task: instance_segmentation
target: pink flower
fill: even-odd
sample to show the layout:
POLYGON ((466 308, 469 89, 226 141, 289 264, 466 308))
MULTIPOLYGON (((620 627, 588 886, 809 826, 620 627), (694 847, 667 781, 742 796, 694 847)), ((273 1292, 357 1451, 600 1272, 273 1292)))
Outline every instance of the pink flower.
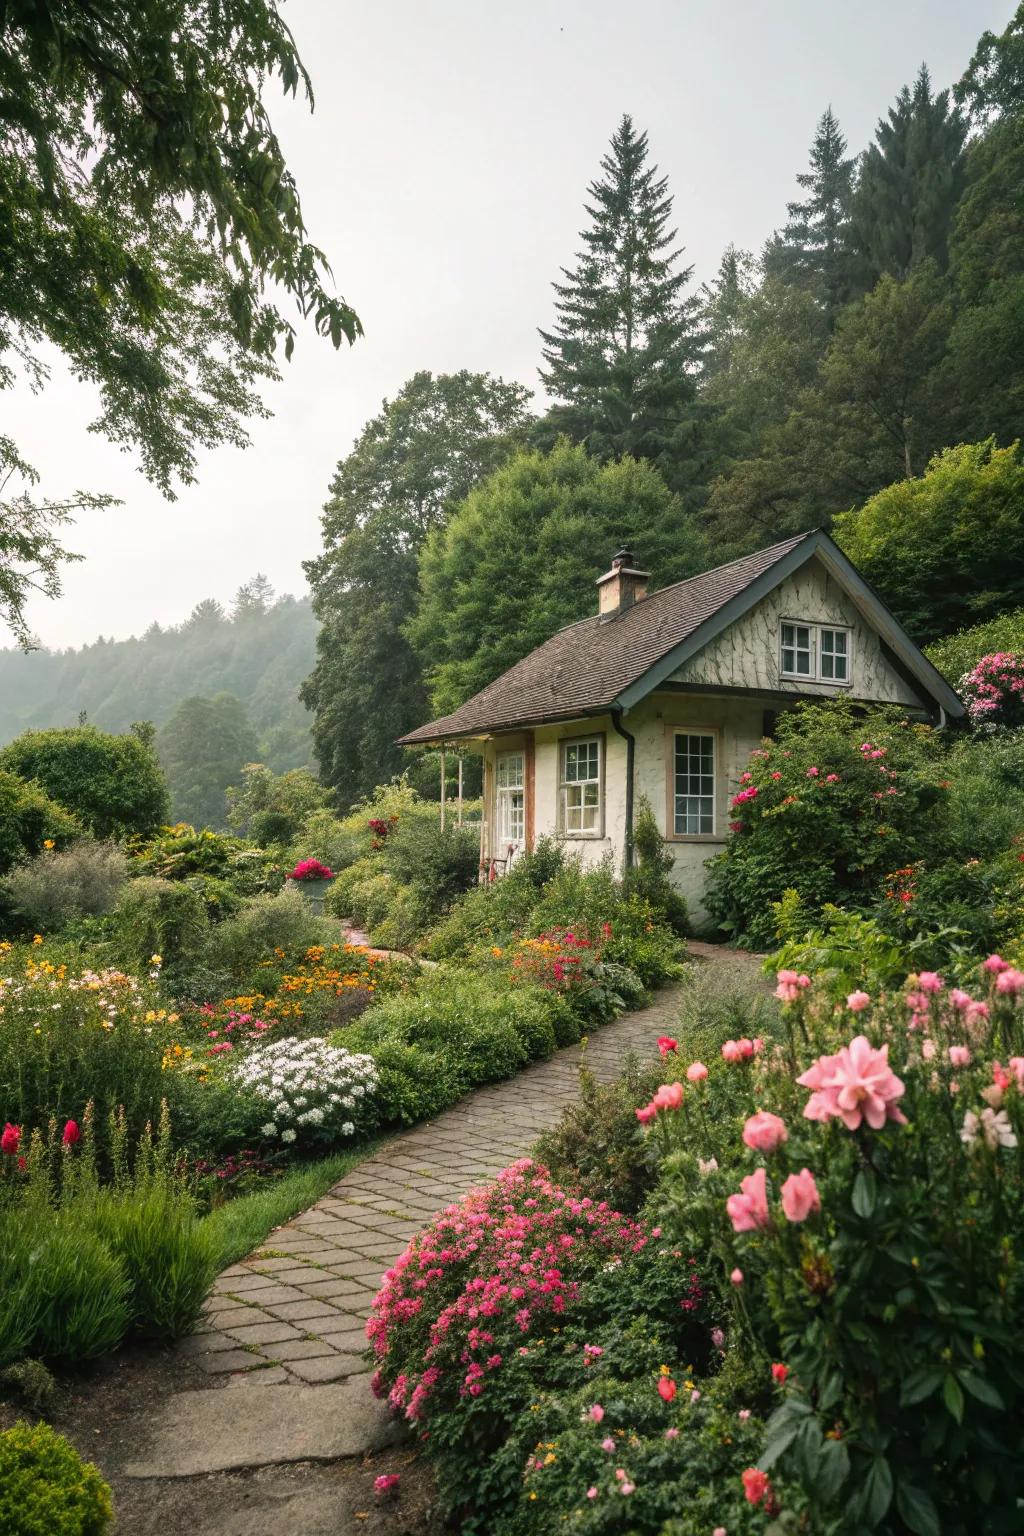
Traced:
POLYGON ((847 1000, 847 1006, 849 1010, 856 1013, 862 1011, 871 1005, 871 1000, 870 995, 861 990, 857 990, 848 995, 847 1000))
POLYGON ((724 1060, 728 1062, 734 1062, 742 1059, 740 1049, 738 1043, 734 1039, 724 1042, 721 1048, 721 1054, 724 1060))
POLYGON ((676 1397, 678 1388, 675 1381, 670 1377, 661 1376, 658 1380, 657 1385, 657 1390, 659 1394, 666 1403, 670 1403, 676 1397))
POLYGON ((69 1147, 74 1145, 81 1140, 81 1131, 76 1121, 69 1119, 65 1125, 62 1137, 62 1142, 65 1147, 69 1147))
POLYGON ((957 1010, 961 1011, 967 1008, 970 1004, 972 1000, 969 993, 957 988, 953 988, 950 993, 950 999, 953 1005, 957 1010))
POLYGON ((944 985, 943 979, 935 972, 922 971, 918 977, 918 985, 922 992, 933 994, 942 990, 944 985))
POLYGON ((659 1036, 657 1042, 657 1044, 660 1054, 664 1057, 671 1052, 676 1052, 678 1048, 678 1042, 674 1038, 667 1036, 659 1036))
POLYGON ((725 1341, 725 1334, 721 1328, 717 1327, 711 1331, 711 1341, 715 1348, 720 1350, 724 1347, 725 1341))
POLYGON ((616 1444, 613 1438, 609 1436, 604 1439, 601 1443, 601 1449, 605 1452, 609 1454, 616 1450, 616 1444))
POLYGON ((19 1127, 7 1122, 3 1131, 0 1135, 0 1152, 12 1156, 17 1153, 21 1137, 21 1131, 19 1127))
POLYGON ((788 1131, 784 1122, 779 1116, 767 1111, 760 1111, 746 1120, 742 1134, 742 1139, 745 1145, 753 1150, 771 1154, 783 1143, 788 1140, 788 1131))
POLYGON ((714 1529, 711 1536, 728 1536, 727 1528, 720 1526, 714 1529))
POLYGON ((730 1283, 737 1288, 743 1285, 744 1281, 744 1276, 743 1271, 737 1267, 732 1270, 730 1277, 730 1283))
POLYGON ((815 778, 819 776, 820 771, 818 767, 812 766, 806 771, 806 776, 810 778, 815 778))
POLYGON ((777 986, 774 994, 779 1001, 786 1003, 795 1002, 799 997, 801 990, 810 986, 810 978, 804 974, 800 974, 788 969, 782 969, 777 974, 777 986))
POLYGON ((620 1494, 624 1496, 630 1496, 635 1490, 635 1485, 628 1481, 623 1481, 620 1485, 620 1494))
POLYGON ((825 778, 825 783, 830 784, 840 781, 840 776, 836 773, 829 773, 825 778))
POLYGON ((598 1491, 595 1486, 591 1486, 586 1493, 586 1497, 591 1500, 596 1499, 598 1495, 598 1491))
POLYGON ((1024 989, 1024 973, 1012 967, 1006 967, 996 978, 995 988, 998 994, 1016 998, 1024 989))
POLYGON ((680 1432, 678 1427, 672 1426, 665 1430, 664 1438, 669 1439, 673 1439, 678 1438, 680 1432))
POLYGON ((588 1409, 588 1417, 595 1423, 601 1423, 604 1417, 605 1411, 600 1403, 595 1403, 588 1409))
POLYGON ((953 1045, 949 1047, 948 1055, 950 1063, 955 1067, 965 1067, 969 1065, 971 1061, 971 1053, 968 1047, 961 1045, 953 1045))
POLYGON ((747 1409, 739 1411, 738 1416, 739 1422, 747 1422, 751 1416, 751 1410, 747 1409))
POLYGON ((791 1174, 782 1184, 780 1192, 784 1214, 789 1222, 798 1223, 806 1220, 809 1215, 820 1210, 820 1197, 813 1174, 806 1168, 802 1168, 799 1173, 791 1174))
POLYGON ((688 1066, 686 1073, 687 1080, 694 1084, 708 1077, 708 1069, 702 1062, 696 1061, 688 1066))
POLYGON ((672 1084, 663 1084, 656 1091, 651 1102, 659 1110, 678 1110, 682 1105, 684 1094, 682 1086, 678 1081, 672 1084))
POLYGON ((638 1120, 642 1124, 646 1124, 653 1120, 657 1114, 657 1106, 651 1103, 646 1106, 636 1109, 635 1113, 638 1120))
POLYGON ((696 1404, 700 1399, 702 1395, 699 1389, 695 1388, 691 1390, 690 1399, 691 1404, 696 1404))
POLYGON ((789 1367, 782 1363, 774 1363, 771 1367, 771 1373, 774 1382, 779 1385, 783 1385, 787 1379, 789 1374, 789 1367))
POLYGON ((864 1120, 874 1130, 879 1130, 889 1119, 905 1125, 906 1119, 895 1102, 904 1094, 904 1084, 893 1072, 888 1061, 888 1046, 874 1049, 864 1036, 858 1036, 835 1056, 822 1056, 796 1080, 813 1091, 804 1112, 805 1118, 825 1121, 834 1117, 841 1118, 848 1129, 856 1130, 864 1120))
POLYGON ((1015 1076, 1018 1088, 1024 1090, 1024 1057, 1018 1056, 1010 1057, 1008 1064, 1015 1076))
POLYGON ((761 1229, 769 1224, 769 1215, 767 1203, 766 1176, 764 1168, 758 1168, 754 1173, 741 1180, 741 1193, 731 1194, 726 1203, 726 1209, 736 1233, 761 1229))
POLYGON ((1009 964, 998 954, 992 954, 983 962, 983 969, 992 975, 997 975, 1009 968, 1009 964))
POLYGON ((374 1489, 377 1497, 385 1497, 395 1492, 400 1484, 400 1474, 388 1474, 379 1476, 374 1480, 374 1489))

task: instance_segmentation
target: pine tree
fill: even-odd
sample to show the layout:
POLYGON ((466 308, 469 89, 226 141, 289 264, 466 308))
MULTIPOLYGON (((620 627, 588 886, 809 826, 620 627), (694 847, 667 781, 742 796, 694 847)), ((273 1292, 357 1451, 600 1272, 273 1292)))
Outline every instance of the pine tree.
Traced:
POLYGON ((878 123, 875 141, 863 154, 854 211, 858 243, 875 278, 886 273, 902 281, 921 262, 931 259, 944 271, 948 264, 948 241, 953 215, 964 186, 967 124, 958 109, 950 107, 948 90, 932 96, 929 72, 923 64, 912 89, 904 86, 887 116, 878 123))
POLYGON ((541 330, 545 367, 540 370, 543 383, 557 402, 548 419, 553 433, 564 433, 597 457, 610 460, 628 454, 658 461, 678 455, 680 436, 695 408, 695 369, 699 359, 698 298, 682 296, 693 268, 677 269, 676 231, 669 227, 673 203, 664 178, 648 162, 647 133, 637 133, 629 114, 624 116, 601 163, 602 178, 591 183, 585 208, 593 223, 580 234, 584 247, 573 270, 563 269, 564 282, 555 282, 557 320, 551 332, 541 330))
POLYGON ((852 242, 851 211, 853 199, 855 159, 845 157, 846 141, 830 105, 819 121, 811 149, 809 170, 796 176, 797 182, 808 194, 806 200, 787 204, 788 222, 768 246, 765 259, 766 271, 809 290, 822 306, 830 332, 842 307, 853 297, 857 287, 857 261, 852 242))
POLYGON ((701 329, 702 335, 701 380, 704 385, 710 384, 728 371, 737 341, 743 334, 748 302, 755 288, 755 265, 753 256, 730 243, 723 254, 715 278, 701 287, 701 329))

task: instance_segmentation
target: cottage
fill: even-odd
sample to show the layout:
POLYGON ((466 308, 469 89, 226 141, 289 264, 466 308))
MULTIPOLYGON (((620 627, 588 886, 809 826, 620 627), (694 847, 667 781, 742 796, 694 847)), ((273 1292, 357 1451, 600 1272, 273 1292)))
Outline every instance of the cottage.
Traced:
POLYGON ((499 872, 543 835, 556 836, 593 863, 611 854, 620 869, 630 856, 634 806, 639 795, 647 796, 673 852, 676 884, 699 917, 706 860, 722 847, 728 831, 728 803, 751 750, 772 730, 778 712, 797 700, 843 695, 865 703, 893 703, 938 724, 964 713, 959 699, 828 535, 815 530, 652 593, 630 550, 620 550, 598 583, 598 613, 561 630, 452 713, 400 738, 403 746, 462 744, 484 755, 482 863, 499 872))

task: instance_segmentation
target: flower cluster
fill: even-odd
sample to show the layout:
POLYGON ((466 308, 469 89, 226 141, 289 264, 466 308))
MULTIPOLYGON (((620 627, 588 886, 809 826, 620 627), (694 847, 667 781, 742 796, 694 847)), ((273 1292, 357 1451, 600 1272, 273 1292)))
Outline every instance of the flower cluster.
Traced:
MULTIPOLYGON (((600 962, 602 949, 601 941, 578 929, 553 929, 536 937, 521 940, 513 963, 512 980, 538 984, 550 990, 566 992, 584 989, 590 985, 594 966, 600 962)), ((612 932, 610 925, 605 923, 602 928, 602 939, 610 939, 612 932)))
POLYGON ((258 1102, 266 1116, 258 1128, 264 1137, 290 1145, 300 1138, 309 1141, 332 1141, 353 1136, 359 1125, 366 1122, 368 1104, 379 1082, 373 1058, 330 1045, 320 1037, 302 1040, 290 1037, 260 1044, 228 1069, 228 1079, 242 1096, 258 1102))
POLYGON ((396 814, 386 818, 370 818, 367 825, 372 835, 371 845, 374 850, 378 850, 382 848, 387 840, 397 827, 399 818, 396 814))
POLYGON ((975 725, 1002 726, 1014 726, 1024 723, 1024 656, 1010 652, 998 652, 982 657, 975 667, 960 679, 958 691, 966 704, 969 716, 975 725))
POLYGON ((318 880, 330 880, 334 878, 334 873, 330 868, 314 858, 308 858, 296 864, 287 877, 295 881, 318 880))
POLYGON ((582 1280, 597 1270, 643 1250, 648 1238, 638 1224, 590 1198, 572 1195, 554 1185, 546 1169, 525 1159, 505 1170, 494 1185, 449 1208, 416 1238, 385 1276, 366 1329, 379 1363, 376 1386, 411 1423, 424 1419, 438 1399, 449 1407, 484 1396, 509 1358, 524 1354, 573 1307, 582 1280))

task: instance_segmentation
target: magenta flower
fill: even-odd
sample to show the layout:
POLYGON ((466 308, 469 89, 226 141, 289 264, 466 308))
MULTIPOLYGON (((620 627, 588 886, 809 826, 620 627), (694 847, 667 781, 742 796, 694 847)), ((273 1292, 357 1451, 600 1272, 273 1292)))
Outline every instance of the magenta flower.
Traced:
POLYGON ((741 1192, 731 1195, 726 1202, 726 1210, 732 1222, 734 1231, 738 1233, 765 1228, 769 1222, 769 1213, 767 1204, 766 1175, 764 1168, 758 1168, 754 1173, 741 1180, 741 1192))
POLYGON ((864 1120, 872 1130, 879 1130, 889 1119, 905 1125, 906 1119, 895 1102, 904 1094, 904 1084, 893 1072, 888 1061, 888 1046, 874 1049, 865 1036, 859 1036, 833 1056, 822 1056, 796 1080, 813 1091, 803 1113, 807 1119, 825 1121, 837 1116, 849 1130, 857 1130, 864 1120))

